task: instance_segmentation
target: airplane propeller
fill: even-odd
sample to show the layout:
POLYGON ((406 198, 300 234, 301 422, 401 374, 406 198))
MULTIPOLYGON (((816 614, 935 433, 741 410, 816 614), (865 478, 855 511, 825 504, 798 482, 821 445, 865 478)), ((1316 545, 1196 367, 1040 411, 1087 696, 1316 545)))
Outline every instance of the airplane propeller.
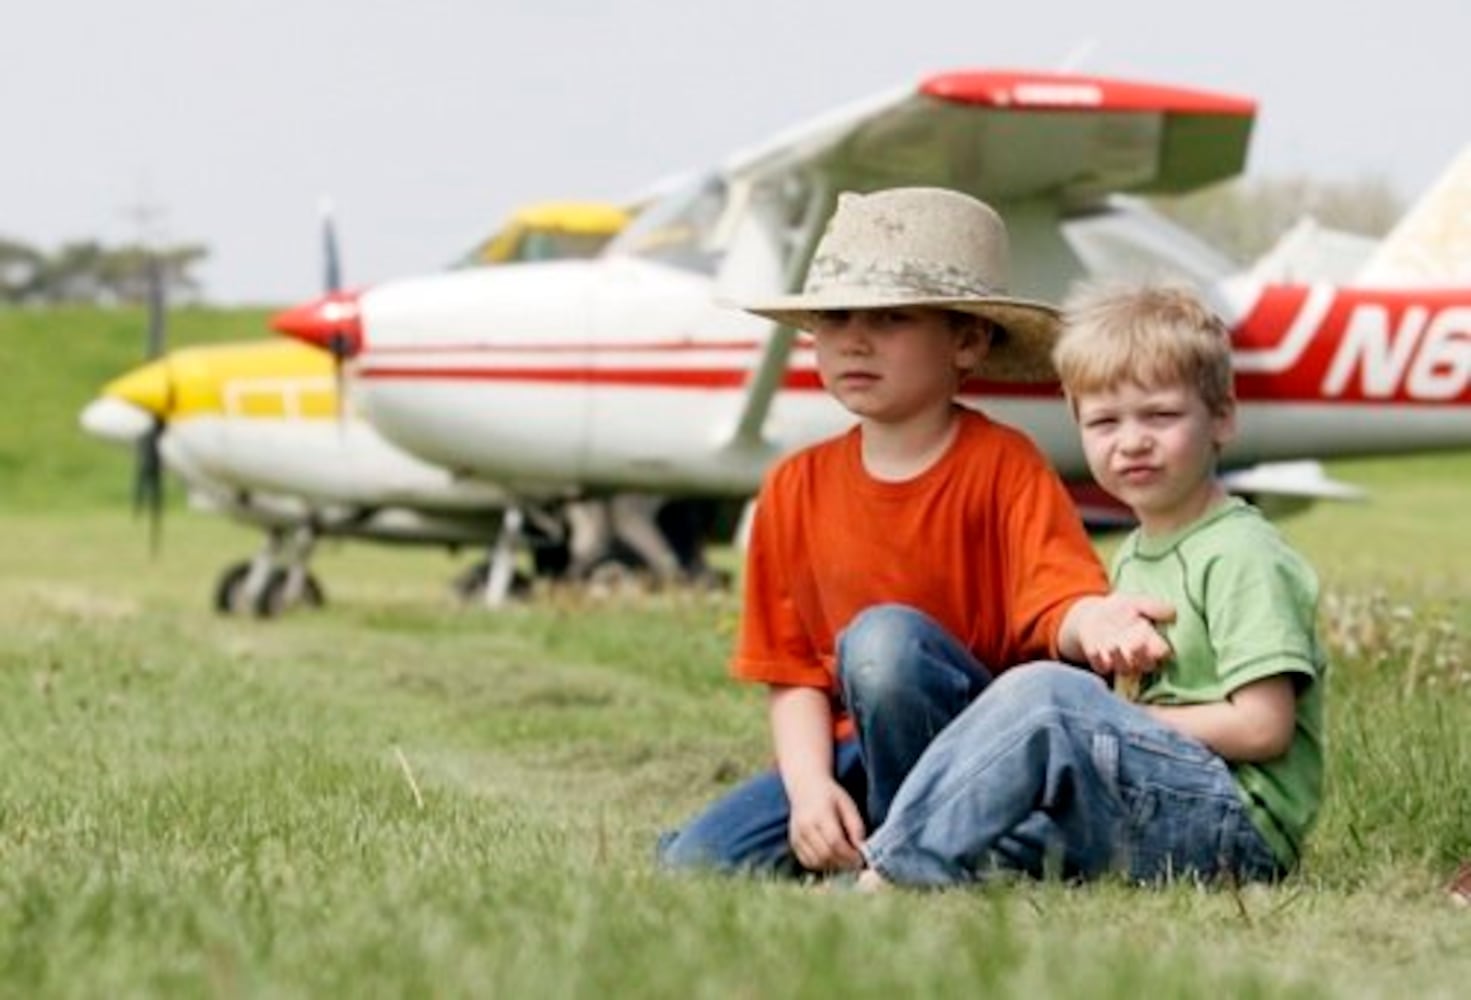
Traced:
MULTIPOLYGON (((165 492, 160 441, 166 426, 162 417, 153 416, 150 428, 137 440, 133 492, 134 516, 147 516, 149 527, 149 549, 151 555, 156 555, 160 545, 165 492)), ((150 251, 146 254, 147 310, 147 329, 144 349, 145 361, 154 361, 163 355, 166 344, 166 301, 162 263, 156 254, 150 251)))
POLYGON ((324 200, 322 204, 322 227, 324 266, 324 291, 329 294, 340 291, 342 283, 340 253, 331 203, 324 200))
POLYGON ((343 426, 346 402, 344 368, 346 362, 356 354, 361 344, 361 331, 356 292, 343 289, 341 258, 333 210, 330 202, 324 198, 321 203, 321 246, 323 261, 323 294, 308 304, 277 314, 272 320, 272 326, 279 332, 296 338, 327 352, 332 360, 335 406, 339 427, 343 426))
MULTIPOLYGON (((322 230, 323 276, 323 292, 328 297, 337 296, 342 290, 342 271, 340 249, 336 230, 334 214, 330 201, 323 199, 321 206, 322 230)), ((340 430, 345 412, 345 383, 343 369, 346 359, 351 356, 352 350, 346 330, 334 329, 327 337, 324 345, 332 358, 333 372, 334 405, 340 430)))

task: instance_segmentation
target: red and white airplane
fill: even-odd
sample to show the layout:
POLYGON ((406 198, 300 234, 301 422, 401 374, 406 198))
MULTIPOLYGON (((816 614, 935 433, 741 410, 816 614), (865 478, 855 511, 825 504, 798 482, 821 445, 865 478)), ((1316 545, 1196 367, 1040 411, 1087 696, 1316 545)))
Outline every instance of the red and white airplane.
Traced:
MULTIPOLYGON (((749 496, 774 457, 850 426, 851 418, 820 389, 810 342, 722 304, 797 287, 837 192, 928 183, 967 191, 995 205, 1011 227, 1016 294, 1057 302, 1079 279, 1119 277, 1182 280, 1198 285, 1234 327, 1241 433, 1224 460, 1253 492, 1315 497, 1352 493, 1289 460, 1471 446, 1471 275, 1443 270, 1445 234, 1397 231, 1365 269, 1362 287, 1261 282, 1152 211, 1132 194, 1185 191, 1233 176, 1244 163, 1256 105, 1235 96, 1083 76, 1017 72, 954 72, 837 111, 734 156, 647 209, 598 259, 427 276, 324 298, 277 316, 276 329, 313 343, 348 345, 352 393, 361 412, 388 440, 432 463, 500 485, 526 502, 567 493, 636 492, 722 497, 749 496)), ((1087 476, 1076 434, 1056 387, 976 383, 966 392, 996 418, 1026 429, 1067 478, 1087 476)), ((1464 181, 1448 181, 1417 211, 1438 224, 1449 200, 1466 204, 1464 181)))

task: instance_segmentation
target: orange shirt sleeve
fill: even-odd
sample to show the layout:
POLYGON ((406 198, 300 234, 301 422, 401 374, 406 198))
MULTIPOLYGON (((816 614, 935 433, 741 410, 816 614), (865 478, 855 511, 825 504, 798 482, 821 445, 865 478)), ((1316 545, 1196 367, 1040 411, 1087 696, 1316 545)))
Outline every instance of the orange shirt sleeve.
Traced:
POLYGON ((1078 598, 1108 593, 1108 580, 1062 481, 1030 442, 1023 439, 1012 460, 1017 468, 1005 470, 1000 480, 1011 488, 1002 508, 1005 512, 1006 570, 1014 600, 1011 607, 1010 639, 1026 658, 1058 658, 1057 636, 1064 617, 1078 598))
POLYGON ((736 678, 762 683, 831 689, 831 675, 823 663, 802 620, 793 597, 790 573, 802 564, 797 551, 796 525, 791 522, 795 506, 789 467, 779 466, 768 478, 759 496, 747 552, 744 588, 744 599, 738 643, 729 667, 736 678))

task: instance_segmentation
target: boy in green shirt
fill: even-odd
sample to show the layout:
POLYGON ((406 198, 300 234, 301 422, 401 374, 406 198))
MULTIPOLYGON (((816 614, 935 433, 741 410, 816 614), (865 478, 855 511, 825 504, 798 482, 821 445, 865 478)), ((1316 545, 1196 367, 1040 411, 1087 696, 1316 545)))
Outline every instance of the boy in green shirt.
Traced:
POLYGON ((1140 524, 1114 557, 1114 590, 1168 600, 1176 618, 1162 629, 1174 652, 1157 670, 1122 648, 1096 652, 1090 664, 1098 674, 1113 675, 1121 691, 1142 680, 1137 705, 1108 690, 1098 676, 1063 665, 1038 665, 1002 676, 932 743, 900 788, 884 824, 864 843, 864 884, 946 885, 973 880, 997 868, 1086 878, 1117 869, 1140 881, 1179 875, 1273 880, 1294 867, 1319 805, 1322 781, 1322 657, 1315 631, 1317 584, 1314 573, 1252 506, 1226 495, 1215 478, 1217 459, 1235 424, 1228 331, 1194 295, 1174 288, 1092 292, 1074 303, 1053 356, 1095 480, 1134 510, 1140 524))

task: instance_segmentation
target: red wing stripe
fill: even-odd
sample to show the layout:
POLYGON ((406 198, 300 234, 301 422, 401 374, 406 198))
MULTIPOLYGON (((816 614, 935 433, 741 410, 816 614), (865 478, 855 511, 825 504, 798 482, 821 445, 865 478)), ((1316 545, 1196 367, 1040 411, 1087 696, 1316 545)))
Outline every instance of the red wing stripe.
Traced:
POLYGON ((948 101, 994 107, 1028 110, 1077 110, 1203 114, 1247 117, 1255 114, 1256 103, 1250 99, 1218 93, 1105 78, 1041 72, 963 71, 934 75, 920 84, 921 93, 948 101))

